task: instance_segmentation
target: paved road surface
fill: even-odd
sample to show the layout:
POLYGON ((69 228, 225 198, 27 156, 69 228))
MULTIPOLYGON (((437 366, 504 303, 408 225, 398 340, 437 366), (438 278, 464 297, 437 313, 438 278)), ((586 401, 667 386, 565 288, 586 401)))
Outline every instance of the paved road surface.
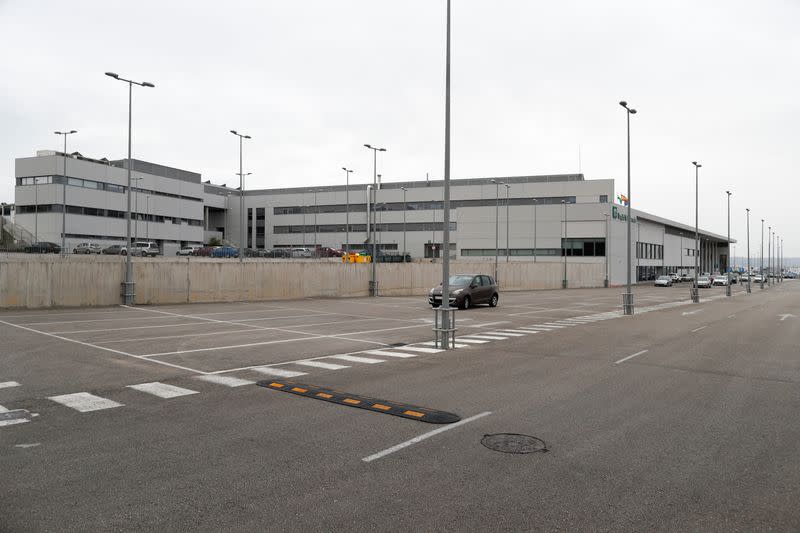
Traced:
POLYGON ((430 353, 431 311, 417 298, 359 299, 0 313, 0 403, 7 412, 0 420, 0 531, 206 530, 606 530, 800 530, 800 351, 800 283, 786 282, 781 286, 726 299, 718 288, 703 292, 701 305, 686 303, 688 287, 637 288, 637 316, 619 316, 619 288, 505 294, 500 307, 458 312, 460 348, 448 353, 430 353), (266 389, 252 384, 260 379, 296 381, 460 414, 465 424, 439 426, 266 389), (545 440, 550 451, 516 456, 489 450, 479 444, 485 433, 525 433, 545 440))

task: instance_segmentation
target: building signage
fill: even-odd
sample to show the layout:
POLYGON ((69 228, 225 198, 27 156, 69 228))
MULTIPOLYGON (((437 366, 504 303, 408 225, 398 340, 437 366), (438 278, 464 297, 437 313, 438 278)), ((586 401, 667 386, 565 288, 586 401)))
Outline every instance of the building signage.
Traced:
MULTIPOLYGON (((612 218, 622 221, 627 221, 627 214, 620 212, 617 206, 612 206, 612 218)), ((632 215, 631 220, 632 223, 638 223, 638 218, 632 215)))

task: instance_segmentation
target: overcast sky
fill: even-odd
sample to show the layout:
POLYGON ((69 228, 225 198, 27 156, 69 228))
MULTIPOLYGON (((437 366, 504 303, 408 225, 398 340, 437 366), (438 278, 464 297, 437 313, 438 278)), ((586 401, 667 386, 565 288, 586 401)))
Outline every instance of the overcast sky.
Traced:
MULTIPOLYGON (((372 156, 364 142, 388 148, 378 159, 384 181, 439 179, 443 173, 445 0, 163 1, 48 1, 0 0, 0 183, 0 201, 13 201, 14 158, 34 155, 37 149, 61 149, 54 129, 78 129, 68 148, 90 157, 126 157, 127 87, 103 74, 106 70, 157 85, 155 89, 134 88, 133 157, 202 173, 204 180, 238 186, 238 141, 228 130, 235 128, 254 137, 245 143, 245 172, 253 172, 246 188, 323 185, 343 182, 342 165, 355 169, 352 182, 372 181, 372 156)), ((800 255, 797 209, 800 155, 800 2, 796 0, 616 1, 452 0, 452 178, 571 173, 581 169, 587 179, 615 178, 617 193, 625 192, 625 114, 617 101, 625 99, 640 112, 632 120, 633 207, 687 223, 694 223, 694 159, 701 161, 700 226, 721 234, 726 232, 725 189, 732 190, 732 236, 740 241, 736 255, 744 255, 745 207, 751 207, 751 252, 756 255, 762 217, 785 238, 786 255, 800 255)))

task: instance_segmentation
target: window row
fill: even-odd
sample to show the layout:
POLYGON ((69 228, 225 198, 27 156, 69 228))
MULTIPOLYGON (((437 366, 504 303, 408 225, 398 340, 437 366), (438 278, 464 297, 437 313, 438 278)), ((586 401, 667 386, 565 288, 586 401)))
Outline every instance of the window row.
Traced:
MULTIPOLYGON (((553 248, 539 248, 535 249, 529 248, 508 249, 508 255, 515 256, 534 256, 538 257, 551 256, 560 256, 561 250, 553 248)), ((474 256, 493 257, 497 255, 502 256, 507 255, 505 247, 498 250, 494 248, 482 248, 480 249, 461 249, 461 256, 474 256)))
POLYGON ((640 259, 663 259, 663 245, 641 242, 637 242, 636 257, 640 259))
MULTIPOLYGON (((131 212, 131 220, 137 220, 158 223, 163 223, 168 221, 175 225, 186 224, 192 226, 203 226, 203 220, 199 220, 176 217, 167 217, 159 215, 131 212)), ((124 219, 126 215, 125 211, 66 205, 66 214, 93 216, 124 219)), ((40 204, 39 206, 31 205, 17 206, 17 214, 54 213, 62 213, 62 204, 40 204)))
MULTIPOLYGON (((274 226, 272 234, 311 233, 343 233, 347 231, 347 224, 329 224, 321 225, 305 224, 307 225, 274 226)), ((399 223, 380 223, 374 225, 375 231, 382 232, 400 232, 404 231, 404 226, 406 231, 443 231, 445 225, 441 222, 408 222, 407 224, 399 223)), ((350 224, 349 229, 350 233, 363 233, 367 231, 366 224, 350 224)), ((450 222, 450 231, 457 231, 457 222, 450 222)))
MULTIPOLYGON (((328 213, 344 213, 348 211, 348 204, 334 204, 330 205, 285 206, 273 208, 274 215, 328 213)), ((416 202, 379 202, 373 206, 376 211, 401 211, 406 210, 410 211, 425 210, 443 210, 443 201, 418 201, 416 202)), ((559 204, 563 201, 567 203, 576 203, 576 196, 565 196, 561 197, 509 198, 507 204, 511 206, 528 205, 548 205, 559 204)), ((452 209, 468 207, 495 206, 499 202, 497 198, 484 198, 486 199, 451 200, 450 204, 452 209)), ((349 212, 366 212, 367 208, 366 203, 349 203, 349 212)), ((506 199, 502 197, 499 200, 500 205, 506 206, 506 199)))
POLYGON ((605 239, 601 238, 568 238, 562 240, 562 255, 571 256, 605 256, 605 239))
MULTIPOLYGON (((67 177, 67 185, 77 187, 98 190, 103 190, 108 192, 123 193, 128 189, 124 186, 110 183, 71 177, 67 177)), ((64 177, 59 175, 51 175, 47 176, 40 176, 16 178, 16 182, 17 186, 44 185, 51 184, 64 184, 64 177)), ((143 189, 134 187, 131 189, 135 193, 166 197, 176 198, 193 201, 203 201, 203 199, 159 191, 143 189)))

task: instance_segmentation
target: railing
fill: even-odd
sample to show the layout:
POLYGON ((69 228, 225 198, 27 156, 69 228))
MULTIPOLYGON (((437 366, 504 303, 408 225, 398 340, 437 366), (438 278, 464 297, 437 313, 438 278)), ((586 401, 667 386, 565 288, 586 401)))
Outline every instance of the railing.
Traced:
MULTIPOLYGON (((2 232, 9 235, 16 244, 30 244, 34 242, 34 236, 32 233, 21 226, 13 222, 10 217, 4 216, 0 216, 1 220, 0 226, 2 226, 2 232)), ((5 242, 5 237, 0 234, 0 241, 5 242)))

